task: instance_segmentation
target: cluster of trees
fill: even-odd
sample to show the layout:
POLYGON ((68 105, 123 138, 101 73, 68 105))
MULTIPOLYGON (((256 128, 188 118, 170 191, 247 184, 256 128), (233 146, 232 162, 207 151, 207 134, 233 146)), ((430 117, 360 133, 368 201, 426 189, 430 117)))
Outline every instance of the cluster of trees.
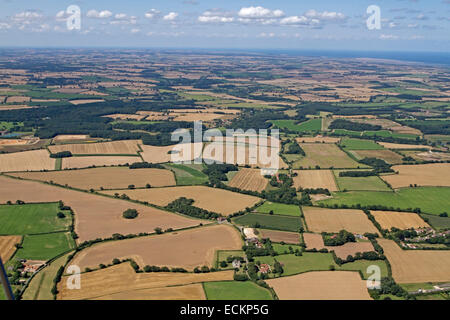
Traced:
POLYGON ((264 246, 263 248, 258 248, 255 244, 251 243, 247 244, 249 245, 244 245, 242 249, 246 254, 249 261, 253 261, 254 257, 261 256, 276 256, 277 254, 275 250, 273 249, 272 242, 268 239, 262 239, 261 241, 264 246))
POLYGON ((167 209, 173 211, 180 213, 197 218, 206 219, 216 219, 222 216, 217 213, 213 212, 193 206, 194 200, 183 197, 180 198, 170 203, 166 206, 167 209))
POLYGON ((300 187, 296 190, 299 192, 301 192, 304 194, 309 194, 307 195, 314 194, 324 194, 330 196, 331 194, 331 193, 328 189, 324 188, 304 188, 300 187))
POLYGON ((284 153, 289 154, 298 154, 304 156, 306 155, 304 151, 297 142, 294 141, 288 145, 287 150, 284 151, 284 153))
POLYGON ((212 165, 208 165, 201 171, 204 173, 208 176, 210 184, 214 186, 214 185, 219 184, 223 181, 227 181, 228 179, 226 175, 228 172, 233 171, 238 171, 239 169, 236 165, 230 164, 210 164, 212 165))
POLYGON ((387 294, 389 294, 408 299, 409 299, 413 298, 408 294, 408 292, 401 287, 401 286, 396 283, 392 277, 382 277, 380 283, 381 288, 378 290, 374 289, 370 289, 369 292, 372 298, 376 300, 380 298, 380 295, 387 294))
POLYGON ((135 209, 128 209, 123 212, 123 217, 126 219, 135 219, 138 215, 138 211, 135 209))
POLYGON ((339 233, 335 234, 331 234, 323 233, 322 236, 324 240, 324 244, 327 246, 340 246, 348 242, 356 242, 356 240, 355 236, 351 233, 345 230, 341 230, 339 233))
POLYGON ((55 159, 61 158, 65 158, 72 157, 72 153, 69 151, 62 151, 60 152, 51 154, 50 157, 51 158, 57 158, 55 159))
POLYGON ((329 129, 343 129, 351 131, 377 131, 382 129, 383 128, 379 125, 370 125, 372 124, 354 122, 343 119, 339 119, 335 120, 330 124, 329 129))
POLYGON ((129 166, 129 169, 135 169, 150 168, 165 169, 165 167, 160 164, 154 164, 146 162, 136 162, 138 163, 134 163, 129 166))
POLYGON ((157 266, 152 266, 146 265, 145 267, 144 265, 143 271, 147 273, 156 272, 168 272, 187 273, 187 270, 186 270, 182 268, 169 268, 165 266, 161 267, 157 266))

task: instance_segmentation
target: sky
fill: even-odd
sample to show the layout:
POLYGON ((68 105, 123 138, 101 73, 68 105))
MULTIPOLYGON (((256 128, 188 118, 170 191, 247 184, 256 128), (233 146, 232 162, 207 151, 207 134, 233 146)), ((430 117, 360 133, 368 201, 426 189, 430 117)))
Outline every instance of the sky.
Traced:
POLYGON ((325 50, 398 51, 431 51, 450 52, 450 0, 288 0, 258 0, 254 1, 220 0, 155 0, 151 1, 133 0, 120 1, 106 0, 0 0, 0 47, 118 47, 163 48, 266 49, 325 50), (371 15, 366 11, 371 4, 380 8, 379 29, 369 29, 366 22, 371 15), (67 21, 76 22, 67 10, 73 4, 80 9, 80 28, 68 29, 67 21))

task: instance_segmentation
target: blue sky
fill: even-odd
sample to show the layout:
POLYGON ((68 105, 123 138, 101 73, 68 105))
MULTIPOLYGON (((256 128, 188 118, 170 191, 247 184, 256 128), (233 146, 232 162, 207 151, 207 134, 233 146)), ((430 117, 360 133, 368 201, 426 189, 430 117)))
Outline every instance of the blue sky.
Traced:
POLYGON ((43 0, 0 0, 0 46, 85 47, 141 47, 218 48, 299 49, 369 50, 374 51, 392 50, 403 51, 450 51, 450 0, 316 0, 312 1, 296 0, 259 1, 215 0, 157 0, 151 1, 133 0, 121 1, 93 0, 89 1, 43 0), (366 10, 369 5, 378 5, 381 10, 381 30, 369 30, 366 25, 367 15, 366 10), (68 5, 78 5, 81 10, 81 29, 68 31, 66 25, 68 5))

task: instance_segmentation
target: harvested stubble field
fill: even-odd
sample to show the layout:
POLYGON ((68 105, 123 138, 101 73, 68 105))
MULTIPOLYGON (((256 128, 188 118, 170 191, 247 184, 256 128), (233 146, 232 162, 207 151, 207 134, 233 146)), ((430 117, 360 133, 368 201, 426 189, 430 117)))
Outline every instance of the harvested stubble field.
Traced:
POLYGON ((191 284, 179 286, 159 288, 146 289, 116 293, 95 298, 93 300, 197 300, 206 300, 205 292, 204 292, 202 284, 197 283, 195 284, 191 284))
POLYGON ((0 148, 6 146, 11 146, 24 145, 28 143, 28 141, 23 139, 0 139, 0 148))
POLYGON ((8 261, 12 256, 16 250, 16 249, 15 245, 20 243, 22 238, 21 236, 0 236, 0 257, 4 263, 5 262, 8 261))
POLYGON ((261 174, 261 170, 257 169, 243 168, 234 176, 228 185, 232 187, 238 188, 242 190, 248 190, 260 192, 265 189, 268 183, 268 179, 267 179, 261 174))
POLYGON ((61 142, 75 140, 85 140, 89 138, 89 136, 87 135, 58 135, 52 139, 56 142, 61 142))
POLYGON ((360 275, 356 272, 334 271, 322 271, 320 272, 309 272, 293 276, 267 280, 266 281, 275 291, 281 300, 370 300, 365 281, 361 279, 360 275))
POLYGON ((411 184, 416 184, 419 186, 450 186, 450 163, 435 163, 437 164, 408 165, 394 166, 392 169, 400 173, 397 174, 381 176, 384 180, 391 184, 393 188, 398 188, 407 187, 411 184))
POLYGON ((118 120, 135 120, 139 121, 146 117, 146 115, 132 114, 113 114, 109 115, 102 116, 118 120))
POLYGON ((268 168, 278 168, 283 169, 288 167, 285 162, 281 159, 277 153, 278 152, 278 148, 267 147, 266 151, 263 153, 264 158, 259 155, 261 150, 257 145, 251 144, 249 145, 241 143, 213 142, 206 145, 203 151, 203 158, 207 160, 211 160, 217 163, 223 163, 241 165, 239 166, 250 165, 251 167, 268 168))
MULTIPOLYGON (((195 206, 210 211, 225 215, 230 215, 246 208, 251 207, 262 199, 256 197, 233 192, 222 189, 203 186, 180 186, 178 187, 156 188, 148 189, 126 190, 122 191, 133 200, 144 201, 161 206, 166 206, 171 202, 182 197, 194 200, 193 206, 195 206)), ((105 194, 113 195, 118 191, 104 191, 105 194)))
POLYGON ((126 155, 137 154, 139 150, 138 144, 142 144, 141 140, 125 140, 121 141, 104 142, 96 143, 77 144, 61 145, 56 145, 47 147, 52 153, 56 153, 64 151, 69 151, 73 154, 90 155, 101 155, 105 154, 112 155, 126 155))
POLYGON ((86 249, 81 252, 74 258, 73 263, 81 267, 83 271, 85 267, 94 268, 98 267, 101 263, 106 264, 111 263, 114 258, 123 259, 131 258, 135 260, 142 269, 146 265, 152 265, 174 267, 180 267, 191 270, 198 266, 206 265, 212 267, 214 262, 214 255, 217 250, 237 250, 241 248, 243 244, 240 235, 236 229, 230 226, 223 225, 210 226, 154 236, 143 237, 99 244, 86 249))
POLYGON ((296 138, 296 141, 299 143, 337 143, 341 141, 341 138, 337 137, 323 137, 318 136, 314 137, 302 137, 296 138))
POLYGON ((304 188, 314 188, 312 189, 323 188, 327 189, 330 191, 338 191, 338 187, 337 187, 333 173, 331 170, 294 170, 294 173, 297 173, 297 176, 293 178, 294 182, 294 187, 297 188, 301 187, 304 188))
POLYGON ((164 146, 164 147, 144 145, 141 146, 142 150, 141 155, 144 161, 151 163, 179 162, 185 162, 193 160, 200 157, 202 153, 203 145, 200 141, 199 143, 186 144, 173 146, 164 146))
POLYGON ((322 234, 307 233, 303 234, 304 239, 307 249, 312 249, 314 248, 318 250, 325 248, 329 251, 334 251, 337 257, 345 260, 349 255, 353 256, 357 253, 369 252, 374 251, 373 245, 369 242, 348 242, 343 245, 339 246, 325 246, 323 240, 322 234))
POLYGON ((330 209, 314 207, 302 207, 308 228, 310 231, 319 233, 324 232, 338 232, 342 230, 346 230, 353 233, 363 234, 367 232, 379 234, 376 228, 361 210, 341 209, 330 209))
MULTIPOLYGON (((191 273, 136 273, 129 263, 123 263, 104 269, 82 274, 81 277, 82 286, 80 290, 69 290, 66 286, 66 277, 63 278, 58 287, 59 292, 58 299, 65 300, 98 299, 109 296, 113 299, 115 294, 120 294, 120 299, 134 298, 139 299, 145 297, 135 295, 141 290, 180 286, 204 282, 232 280, 234 271, 225 271, 209 273, 201 273, 197 274, 191 273)), ((173 297, 173 291, 170 291, 169 297, 173 297)), ((158 296, 158 299, 164 299, 166 296, 158 296)))
POLYGON ((412 228, 416 229, 424 227, 430 227, 418 214, 406 212, 401 212, 379 211, 371 211, 371 215, 372 214, 383 229, 387 229, 389 230, 394 227, 399 229, 404 230, 412 228))
POLYGON ((51 158, 47 150, 36 150, 32 151, 28 151, 8 154, 0 154, 0 172, 28 171, 54 170, 56 160, 51 158))
POLYGON ((114 233, 127 234, 136 234, 142 232, 154 232, 154 228, 159 227, 163 229, 171 228, 176 229, 191 227, 197 225, 201 222, 206 223, 204 220, 194 219, 182 216, 168 212, 122 200, 110 198, 82 192, 75 191, 31 181, 21 180, 10 178, 0 177, 0 202, 22 200, 26 202, 56 202, 61 200, 75 211, 75 230, 79 237, 78 241, 81 242, 98 238, 104 238, 111 237, 114 233), (129 208, 138 210, 140 214, 136 219, 130 220, 123 219, 122 213, 129 208))
POLYGON ((270 230, 264 229, 258 229, 259 233, 264 240, 264 238, 268 238, 273 242, 283 242, 291 244, 299 244, 300 242, 300 237, 299 233, 270 230))
POLYGON ((78 105, 94 103, 105 102, 105 100, 101 99, 80 99, 76 100, 73 100, 69 101, 70 103, 74 105, 78 105))
POLYGON ((307 156, 299 161, 299 165, 303 167, 312 167, 319 166, 322 168, 355 168, 361 165, 349 157, 346 153, 341 150, 334 144, 324 144, 308 143, 300 145, 305 152, 307 156))
POLYGON ((402 160, 402 156, 390 150, 356 150, 351 152, 357 159, 370 158, 378 158, 383 160, 390 164, 398 164, 403 162, 402 160))
POLYGON ((450 281, 450 251, 446 250, 402 250, 394 241, 385 239, 379 239, 378 242, 383 247, 384 253, 392 266, 392 276, 397 283, 414 283, 437 282, 446 282, 450 281))
POLYGON ((382 142, 378 142, 379 144, 388 149, 428 149, 432 149, 432 147, 431 146, 423 145, 401 144, 382 142))
POLYGON ((140 157, 124 156, 79 156, 75 157, 66 158, 62 159, 62 169, 78 169, 91 167, 114 166, 136 163, 137 162, 142 162, 142 159, 140 157))
POLYGON ((173 173, 169 170, 152 168, 138 169, 130 169, 127 167, 108 167, 104 168, 97 168, 77 170, 72 170, 45 172, 15 173, 9 175, 19 177, 26 179, 44 181, 48 182, 52 181, 57 184, 64 185, 80 189, 90 190, 91 188, 97 190, 101 188, 108 189, 122 189, 126 188, 130 185, 137 187, 145 187, 147 183, 154 187, 160 187, 177 185, 173 173))

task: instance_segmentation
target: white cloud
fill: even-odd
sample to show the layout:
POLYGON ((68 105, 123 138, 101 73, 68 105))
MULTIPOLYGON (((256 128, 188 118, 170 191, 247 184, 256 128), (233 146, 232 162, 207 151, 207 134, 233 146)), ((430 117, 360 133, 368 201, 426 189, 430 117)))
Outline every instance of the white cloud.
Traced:
POLYGON ((130 32, 133 34, 136 34, 140 32, 141 30, 138 28, 134 28, 133 30, 132 28, 130 32))
POLYGON ((11 27, 11 25, 7 23, 1 22, 0 23, 0 30, 5 29, 10 29, 11 27))
POLYGON ((287 17, 280 20, 280 24, 285 25, 293 25, 308 24, 309 19, 304 16, 289 16, 291 17, 287 17))
POLYGON ((217 10, 212 10, 214 11, 205 11, 202 15, 198 17, 198 21, 200 22, 207 23, 227 23, 232 22, 235 20, 234 19, 230 14, 222 12, 217 10))
POLYGON ((313 19, 313 18, 321 20, 335 20, 333 21, 340 20, 345 20, 346 18, 347 17, 343 14, 338 12, 329 12, 327 11, 319 12, 315 10, 310 10, 305 13, 306 18, 307 17, 313 19))
POLYGON ((272 10, 259 6, 255 7, 251 6, 251 7, 242 7, 238 13, 238 16, 245 19, 253 19, 274 18, 279 18, 284 16, 284 12, 283 11, 278 9, 274 10, 272 10))
POLYGON ((155 9, 150 9, 146 14, 145 12, 145 17, 149 19, 152 19, 158 16, 161 12, 155 9))
POLYGON ((127 18, 127 14, 123 13, 118 13, 120 14, 117 14, 113 17, 118 20, 125 19, 127 18))
POLYGON ((24 11, 13 16, 13 20, 23 21, 24 20, 29 20, 38 19, 43 17, 43 15, 37 12, 31 11, 24 11))
POLYGON ((173 21, 174 20, 178 17, 178 13, 174 12, 171 12, 169 13, 163 17, 163 20, 169 21, 173 21))
POLYGON ((111 11, 107 10, 98 11, 96 10, 89 10, 87 13, 87 17, 92 18, 103 19, 111 17, 113 15, 111 11))
POLYGON ((271 38, 275 37, 275 33, 272 32, 268 33, 263 32, 259 34, 258 37, 263 38, 271 38))

